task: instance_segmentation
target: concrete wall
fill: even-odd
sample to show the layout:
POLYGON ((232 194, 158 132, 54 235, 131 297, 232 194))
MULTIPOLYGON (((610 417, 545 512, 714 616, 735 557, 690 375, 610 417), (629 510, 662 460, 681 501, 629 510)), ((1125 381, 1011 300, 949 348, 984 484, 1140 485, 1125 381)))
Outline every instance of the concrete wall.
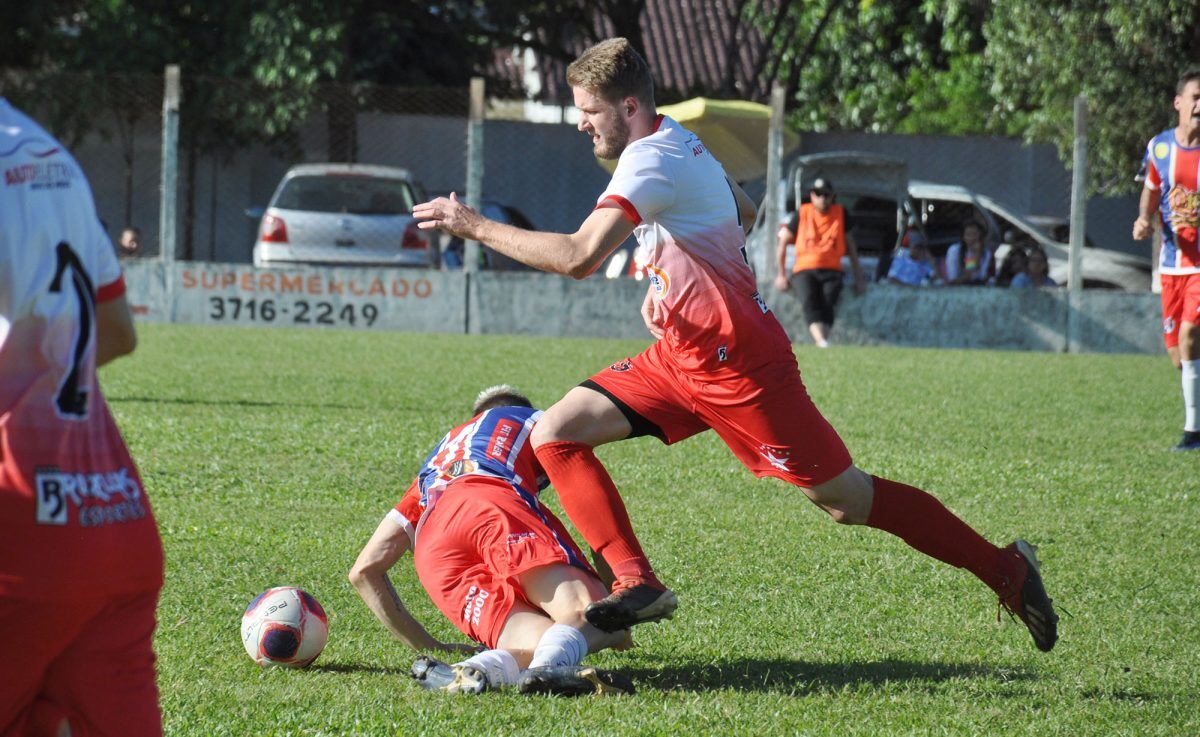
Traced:
MULTIPOLYGON (((559 337, 649 338, 638 313, 646 287, 645 282, 594 277, 581 281, 540 273, 480 273, 468 278, 463 274, 410 269, 317 269, 263 270, 236 264, 177 263, 168 268, 151 260, 126 263, 129 300, 139 319, 164 322, 319 327, 459 333, 541 335, 559 337)), ((958 287, 918 289, 876 284, 862 297, 845 292, 838 313, 833 340, 839 344, 1163 354, 1158 296, 1098 291, 1080 293, 1073 304, 1065 290, 1016 290, 958 287)), ((810 341, 795 292, 779 293, 765 283, 760 291, 795 343, 810 341)))
MULTIPOLYGON (((847 289, 843 294, 832 338, 838 344, 1055 351, 1071 350, 1075 352, 1132 353, 1163 354, 1160 303, 1157 295, 1094 291, 1082 292, 1073 306, 1065 290, 1015 290, 977 287, 948 287, 916 289, 890 285, 874 285, 860 298, 847 289)), ((796 291, 780 294, 764 283, 762 293, 795 344, 811 342, 796 291)))

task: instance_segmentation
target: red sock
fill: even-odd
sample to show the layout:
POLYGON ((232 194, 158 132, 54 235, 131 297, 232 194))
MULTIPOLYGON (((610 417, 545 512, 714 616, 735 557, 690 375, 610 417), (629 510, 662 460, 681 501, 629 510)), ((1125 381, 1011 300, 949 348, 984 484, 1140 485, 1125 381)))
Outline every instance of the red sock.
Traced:
POLYGON ((589 545, 606 560, 618 580, 640 579, 661 587, 635 535, 625 506, 614 483, 590 446, 581 443, 556 441, 547 443, 535 449, 535 454, 557 492, 564 510, 589 545))
POLYGON ((874 476, 874 499, 867 525, 896 535, 917 550, 945 563, 969 570, 995 591, 999 592, 1016 574, 1012 557, 1005 555, 1002 549, 989 542, 951 512, 933 496, 917 488, 874 476))

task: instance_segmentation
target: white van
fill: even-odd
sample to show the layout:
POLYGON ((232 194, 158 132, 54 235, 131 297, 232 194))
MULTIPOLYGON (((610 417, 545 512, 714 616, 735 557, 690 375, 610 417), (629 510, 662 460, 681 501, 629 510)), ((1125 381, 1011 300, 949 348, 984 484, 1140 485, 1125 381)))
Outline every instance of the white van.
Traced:
MULTIPOLYGON (((949 246, 960 239, 963 223, 970 219, 986 227, 985 240, 995 251, 996 264, 1001 264, 1010 244, 1021 241, 1038 243, 1046 252, 1050 263, 1050 276, 1061 285, 1067 283, 1068 245, 1054 240, 1007 205, 961 186, 907 179, 907 166, 903 160, 874 153, 851 151, 840 151, 800 156, 792 164, 779 194, 778 212, 782 220, 786 220, 794 203, 806 201, 809 184, 819 176, 832 180, 838 201, 847 211, 847 230, 856 238, 864 273, 869 279, 879 276, 875 267, 888 256, 898 242, 905 223, 916 223, 925 235, 933 257, 943 258, 949 246)), ((1151 264, 1149 259, 1091 247, 1082 252, 1083 287, 1134 291, 1150 290, 1151 264)), ((755 227, 748 239, 752 260, 760 279, 775 276, 776 236, 779 222, 768 223, 765 202, 755 227)))

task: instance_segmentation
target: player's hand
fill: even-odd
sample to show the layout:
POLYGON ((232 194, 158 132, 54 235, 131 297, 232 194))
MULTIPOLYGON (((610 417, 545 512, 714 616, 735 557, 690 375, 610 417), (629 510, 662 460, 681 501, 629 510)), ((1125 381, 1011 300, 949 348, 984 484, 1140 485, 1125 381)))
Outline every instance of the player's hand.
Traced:
POLYGON ((663 323, 665 319, 664 312, 660 301, 654 298, 653 289, 648 289, 645 298, 641 307, 641 315, 645 325, 655 339, 659 339, 663 337, 664 333, 663 323))
POLYGON ((1149 237, 1152 233, 1152 225, 1149 219, 1141 216, 1139 216, 1135 221, 1133 225, 1132 236, 1134 240, 1142 240, 1149 237))
POLYGON ((422 229, 437 228, 468 240, 478 240, 477 235, 478 226, 485 220, 480 214, 460 201, 453 191, 448 198, 442 197, 414 206, 413 215, 418 221, 418 227, 422 229))
POLYGON ((781 292, 787 292, 790 288, 790 282, 786 276, 780 274, 775 277, 774 284, 775 289, 781 292))

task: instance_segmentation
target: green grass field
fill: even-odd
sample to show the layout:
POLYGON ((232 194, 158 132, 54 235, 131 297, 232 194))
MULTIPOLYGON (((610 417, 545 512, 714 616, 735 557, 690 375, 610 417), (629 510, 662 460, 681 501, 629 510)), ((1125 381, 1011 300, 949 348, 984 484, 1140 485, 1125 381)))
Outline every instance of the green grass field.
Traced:
MULTIPOLYGON (((517 384, 543 407, 598 369, 642 349, 644 342, 143 325, 138 352, 101 372, 106 394, 142 471, 161 529, 168 560, 156 642, 165 725, 170 735, 709 735, 739 734, 1186 735, 1200 733, 1197 512, 1200 460, 1167 452, 1181 424, 1178 378, 1165 358, 857 348, 798 349, 806 384, 864 469, 927 488, 994 542, 1023 536, 1039 546, 1047 588, 1064 611, 1059 646, 1049 656, 1036 651, 1023 626, 997 616, 995 599, 970 574, 932 562, 883 532, 837 525, 780 481, 753 479, 711 432, 669 449, 643 438, 599 451, 622 491, 648 554, 682 601, 675 621, 636 629, 636 650, 591 656, 592 663, 629 672, 640 688, 636 697, 570 700, 494 694, 471 698, 427 694, 406 677, 415 653, 389 638, 345 580, 357 552, 445 430, 464 419, 474 391, 498 380, 517 384), (244 654, 237 631, 246 602, 270 585, 307 587, 330 612, 330 643, 315 665, 304 671, 261 670, 244 654)), ((407 557, 394 577, 401 595, 437 638, 463 640, 423 595, 407 557)))

